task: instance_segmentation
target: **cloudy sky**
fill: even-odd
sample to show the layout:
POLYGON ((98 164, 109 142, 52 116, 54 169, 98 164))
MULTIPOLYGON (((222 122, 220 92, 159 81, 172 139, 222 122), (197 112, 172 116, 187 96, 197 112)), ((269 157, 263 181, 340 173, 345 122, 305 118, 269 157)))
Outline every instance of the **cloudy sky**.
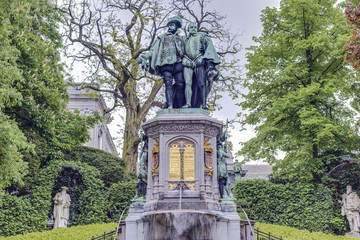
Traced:
MULTIPOLYGON (((280 0, 253 0, 249 1, 245 0, 214 0, 212 3, 213 7, 227 16, 227 22, 231 27, 233 31, 239 31, 241 34, 239 41, 242 45, 243 49, 241 55, 242 64, 246 64, 245 52, 246 54, 246 48, 254 44, 251 37, 260 35, 262 31, 262 25, 260 19, 260 15, 262 10, 267 7, 280 7, 280 0)), ((247 131, 239 131, 239 126, 235 126, 235 128, 231 130, 231 140, 234 146, 233 153, 237 152, 240 148, 239 142, 248 140, 255 135, 254 134, 250 126, 247 131)), ((224 105, 223 110, 214 113, 214 116, 220 120, 224 120, 228 117, 235 117, 234 113, 241 112, 235 105, 224 105)))
MULTIPOLYGON (((280 0, 253 0, 249 1, 245 0, 213 0, 210 6, 216 9, 221 13, 226 15, 227 19, 227 24, 231 27, 232 31, 242 33, 238 41, 242 44, 241 63, 245 65, 246 61, 245 54, 248 47, 254 44, 251 37, 260 35, 262 31, 262 25, 260 21, 260 15, 262 10, 267 7, 279 7, 280 3, 280 0)), ((235 128, 231 130, 231 141, 234 145, 233 152, 234 153, 241 149, 239 142, 246 141, 255 136, 250 126, 247 131, 240 131, 239 126, 235 126, 235 128)), ((223 104, 223 110, 214 113, 214 116, 220 120, 225 121, 227 117, 230 119, 235 117, 235 113, 240 112, 240 108, 233 104, 223 104)), ((262 164, 259 160, 258 164, 262 164)), ((254 164, 257 162, 251 162, 254 164)))

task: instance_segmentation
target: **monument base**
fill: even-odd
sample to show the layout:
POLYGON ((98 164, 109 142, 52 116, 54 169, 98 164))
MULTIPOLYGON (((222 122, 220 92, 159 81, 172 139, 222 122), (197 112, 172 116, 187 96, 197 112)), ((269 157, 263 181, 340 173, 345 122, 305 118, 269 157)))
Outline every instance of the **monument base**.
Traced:
POLYGON ((359 232, 351 232, 344 234, 349 237, 351 237, 360 238, 360 236, 359 232))
POLYGON ((220 199, 220 195, 218 179, 218 147, 222 146, 222 142, 218 141, 218 137, 223 135, 223 122, 211 117, 208 111, 201 109, 188 109, 164 109, 157 112, 156 117, 145 122, 142 126, 148 140, 147 144, 149 151, 147 162, 147 190, 146 200, 135 198, 130 209, 126 222, 125 240, 181 240, 185 239, 228 240, 253 240, 253 224, 241 220, 236 210, 236 205, 232 197, 227 197, 220 199))
POLYGON ((194 239, 200 239, 215 240, 219 239, 226 240, 238 240, 242 239, 240 229, 240 218, 236 212, 204 211, 173 209, 175 210, 157 211, 145 212, 141 213, 131 211, 126 219, 126 231, 121 231, 126 233, 125 240, 171 240, 194 239))

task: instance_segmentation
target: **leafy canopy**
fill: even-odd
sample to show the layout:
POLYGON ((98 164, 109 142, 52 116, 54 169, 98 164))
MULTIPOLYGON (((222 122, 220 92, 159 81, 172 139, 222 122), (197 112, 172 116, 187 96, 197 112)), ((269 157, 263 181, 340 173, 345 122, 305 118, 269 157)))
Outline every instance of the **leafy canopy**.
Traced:
POLYGON ((321 168, 324 164, 324 153, 333 150, 341 150, 345 152, 357 151, 360 145, 358 136, 349 137, 349 133, 356 111, 347 104, 356 93, 353 87, 357 80, 352 70, 343 64, 344 54, 342 47, 348 39, 348 28, 341 9, 334 6, 335 1, 313 0, 281 0, 280 9, 272 8, 266 8, 263 12, 261 18, 264 28, 260 37, 253 37, 257 45, 249 47, 247 70, 247 77, 244 81, 244 86, 248 88, 248 93, 243 95, 245 101, 240 104, 244 111, 242 118, 242 125, 255 125, 256 137, 243 144, 243 148, 239 153, 249 160, 255 160, 262 159, 274 165, 275 170, 281 169, 280 174, 287 179, 312 180, 321 174, 321 168), (280 151, 285 153, 284 159, 277 159, 280 151))
MULTIPOLYGON (((37 1, 33 0, 25 1, 18 0, 10 1, 0 0, 0 9, 1 13, 0 20, 0 139, 0 191, 12 183, 22 183, 22 178, 26 172, 26 164, 22 155, 27 154, 26 162, 30 165, 40 166, 32 161, 32 156, 36 156, 46 150, 50 159, 58 158, 62 152, 82 143, 88 139, 87 128, 95 123, 100 118, 83 117, 76 113, 66 112, 66 105, 68 100, 67 87, 64 80, 64 73, 58 50, 61 46, 61 37, 57 30, 57 26, 60 19, 53 5, 46 1, 37 1), (39 148, 34 143, 41 142, 46 142, 47 148, 39 148)), ((37 168, 31 168, 36 172, 37 168)))

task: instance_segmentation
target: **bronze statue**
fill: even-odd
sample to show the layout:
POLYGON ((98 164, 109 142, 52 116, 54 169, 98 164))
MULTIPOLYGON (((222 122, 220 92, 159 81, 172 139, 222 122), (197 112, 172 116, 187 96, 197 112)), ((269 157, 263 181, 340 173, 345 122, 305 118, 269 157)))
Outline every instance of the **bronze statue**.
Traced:
POLYGON ((140 136, 142 141, 142 148, 139 159, 139 167, 137 176, 138 178, 138 182, 136 187, 137 189, 136 195, 134 199, 138 198, 139 196, 146 197, 147 185, 148 164, 148 137, 143 132, 141 128, 140 132, 140 136))
POLYGON ((225 142, 227 140, 228 134, 228 121, 226 121, 226 125, 225 129, 222 134, 218 136, 217 143, 217 158, 218 180, 220 196, 222 198, 224 198, 224 187, 228 198, 232 200, 235 200, 231 192, 230 185, 230 181, 229 176, 227 170, 227 160, 230 156, 230 155, 227 151, 226 145, 225 142))
POLYGON ((165 91, 166 101, 165 108, 181 108, 185 103, 184 88, 185 84, 183 74, 183 68, 182 61, 184 50, 184 44, 183 39, 179 34, 179 30, 182 26, 182 15, 171 17, 167 24, 168 28, 167 32, 157 37, 147 54, 141 55, 139 59, 137 59, 137 63, 147 70, 152 74, 161 75, 165 84, 165 91), (173 79, 175 83, 173 86, 173 79))
POLYGON ((202 32, 198 32, 197 25, 196 23, 190 23, 187 29, 189 33, 189 36, 185 38, 185 51, 183 60, 185 84, 185 93, 186 103, 183 107, 193 107, 207 109, 207 96, 210 90, 211 90, 212 82, 216 80, 219 74, 215 67, 220 61, 214 46, 208 34, 202 32))

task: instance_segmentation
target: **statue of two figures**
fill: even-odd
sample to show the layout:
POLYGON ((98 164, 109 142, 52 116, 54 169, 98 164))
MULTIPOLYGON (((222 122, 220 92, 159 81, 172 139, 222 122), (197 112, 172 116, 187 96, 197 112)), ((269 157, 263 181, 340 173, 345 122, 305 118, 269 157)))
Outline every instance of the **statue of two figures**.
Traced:
POLYGON ((172 109, 173 108, 200 108, 207 109, 207 98, 212 86, 213 82, 218 80, 219 74, 217 67, 220 61, 213 44, 208 34, 202 32, 198 32, 198 27, 196 23, 190 23, 187 28, 188 32, 188 37, 179 35, 179 30, 182 26, 182 16, 178 15, 170 19, 167 24, 168 30, 167 32, 157 37, 150 49, 148 53, 141 55, 137 60, 137 64, 141 64, 143 68, 153 74, 162 76, 165 86, 165 93, 166 101, 164 108, 172 109))
POLYGON ((227 158, 231 157, 229 153, 228 152, 227 147, 225 141, 227 140, 228 134, 228 122, 227 120, 226 125, 224 132, 220 135, 218 136, 217 141, 217 168, 219 189, 220 197, 222 202, 227 202, 228 200, 231 204, 235 199, 231 191, 230 184, 230 180, 227 169, 227 158))
POLYGON ((53 199, 54 201, 53 218, 54 216, 54 224, 53 228, 55 229, 60 228, 66 228, 68 224, 69 216, 69 212, 71 199, 69 194, 65 192, 68 190, 68 187, 63 186, 65 187, 61 187, 61 192, 57 193, 53 199))
POLYGON ((137 189, 136 194, 133 200, 134 201, 140 202, 144 203, 146 201, 145 196, 146 198, 147 186, 147 182, 148 160, 148 137, 141 129, 140 132, 140 136, 142 143, 141 151, 139 157, 139 165, 137 177, 138 177, 138 182, 136 188, 137 189))
POLYGON ((350 232, 345 235, 349 236, 356 237, 360 238, 360 233, 359 235, 360 227, 360 220, 359 216, 360 208, 360 201, 358 195, 354 192, 352 190, 352 186, 348 185, 346 189, 346 193, 342 195, 342 200, 338 202, 342 205, 341 210, 341 214, 346 217, 349 223, 350 228, 350 232))

